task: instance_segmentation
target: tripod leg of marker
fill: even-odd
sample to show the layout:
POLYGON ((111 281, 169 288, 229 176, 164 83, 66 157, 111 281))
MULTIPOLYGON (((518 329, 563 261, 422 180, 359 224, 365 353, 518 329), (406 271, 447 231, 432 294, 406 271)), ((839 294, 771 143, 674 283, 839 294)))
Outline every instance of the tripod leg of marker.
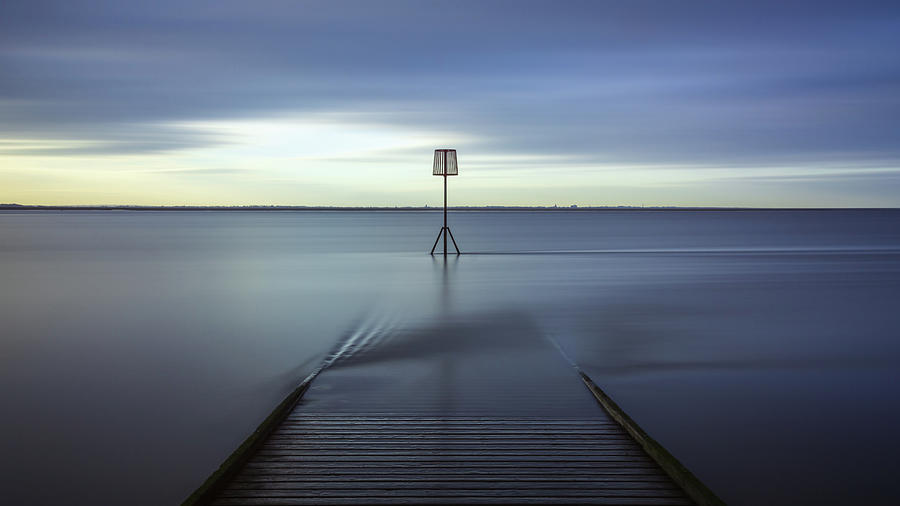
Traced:
POLYGON ((441 237, 442 231, 443 233, 443 227, 439 232, 432 248, 430 254, 433 255, 434 253, 434 251, 441 237))
POLYGON ((458 255, 460 254, 460 251, 454 238, 452 232, 448 226, 447 231, 449 232, 450 236, 451 239, 458 255))

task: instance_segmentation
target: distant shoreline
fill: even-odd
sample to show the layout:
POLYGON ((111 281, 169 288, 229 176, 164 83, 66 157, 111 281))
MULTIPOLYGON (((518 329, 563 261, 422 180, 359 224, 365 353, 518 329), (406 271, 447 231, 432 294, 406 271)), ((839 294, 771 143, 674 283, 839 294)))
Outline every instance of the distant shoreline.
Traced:
MULTIPOLYGON (((67 206, 0 204, 0 212, 29 210, 42 211, 255 211, 370 211, 385 212, 408 211, 442 211, 443 207, 386 207, 374 206, 370 207, 348 206, 156 206, 110 205, 67 206)), ((458 211, 536 211, 561 212, 610 211, 789 211, 848 211, 853 210, 892 211, 900 208, 882 207, 791 208, 787 207, 772 208, 744 207, 690 207, 668 206, 590 206, 580 207, 570 206, 566 207, 544 206, 450 206, 447 210, 458 211)))

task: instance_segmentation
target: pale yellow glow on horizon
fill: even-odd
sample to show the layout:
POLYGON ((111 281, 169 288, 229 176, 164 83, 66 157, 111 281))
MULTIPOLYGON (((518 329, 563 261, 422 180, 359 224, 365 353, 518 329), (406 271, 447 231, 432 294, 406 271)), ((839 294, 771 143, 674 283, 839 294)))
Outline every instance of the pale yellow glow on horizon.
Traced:
MULTIPOLYGON (((173 130, 210 139, 211 144, 164 152, 117 154, 90 150, 105 146, 101 141, 54 139, 0 139, 0 203, 59 205, 260 205, 411 206, 441 204, 440 184, 430 175, 431 153, 437 147, 460 147, 460 177, 452 179, 451 205, 697 205, 820 206, 822 193, 784 188, 764 181, 809 177, 811 167, 755 167, 749 179, 747 167, 699 167, 682 165, 594 163, 571 156, 497 152, 488 139, 476 139, 454 131, 428 131, 336 114, 320 114, 209 121, 182 122, 164 125, 173 130), (72 154, 55 156, 52 150, 70 150, 72 154), (736 180, 745 191, 734 191, 736 180)), ((816 167, 815 173, 825 175, 847 172, 843 167, 816 167)), ((866 200, 843 197, 840 205, 859 205, 866 200)), ((870 169, 871 173, 893 173, 894 168, 870 169)), ((887 202, 867 205, 891 205, 887 202)))

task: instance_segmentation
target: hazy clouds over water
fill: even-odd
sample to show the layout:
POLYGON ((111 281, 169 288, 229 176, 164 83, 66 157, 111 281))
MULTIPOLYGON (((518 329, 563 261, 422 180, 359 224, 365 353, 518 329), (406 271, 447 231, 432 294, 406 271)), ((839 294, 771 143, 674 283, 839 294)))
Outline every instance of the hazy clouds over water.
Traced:
MULTIPOLYGON (((788 176, 804 180, 778 182, 794 189, 796 204, 841 205, 896 205, 898 152, 900 67, 892 49, 900 44, 900 13, 893 2, 756 2, 740 5, 711 2, 449 2, 444 4, 343 2, 217 2, 211 3, 11 2, 0 7, 0 111, 3 154, 21 156, 144 155, 226 147, 248 141, 253 125, 239 124, 238 132, 217 122, 286 118, 309 123, 398 129, 397 136, 430 131, 426 144, 451 142, 465 154, 465 168, 497 172, 535 165, 545 168, 524 184, 546 185, 552 172, 579 174, 583 185, 597 169, 614 170, 626 187, 637 166, 667 169, 666 181, 694 185, 634 196, 654 203, 711 201, 726 190, 732 203, 762 203, 772 177, 788 176), (758 178, 756 189, 733 177, 758 178)), ((311 179, 330 182, 321 165, 339 156, 332 152, 323 160, 294 168, 311 179)), ((408 164, 411 147, 388 143, 377 153, 380 158, 399 157, 408 164)), ((480 194, 478 204, 503 203, 503 189, 494 188, 494 201, 480 194)), ((257 168, 253 181, 279 176, 257 168)), ((213 169, 236 168, 223 156, 213 169)), ((525 193, 508 193, 508 199, 529 202, 525 193)), ((569 185, 573 202, 588 199, 569 185)), ((544 203, 536 194, 529 203, 544 203)), ((293 156, 310 155, 299 148, 293 156)))

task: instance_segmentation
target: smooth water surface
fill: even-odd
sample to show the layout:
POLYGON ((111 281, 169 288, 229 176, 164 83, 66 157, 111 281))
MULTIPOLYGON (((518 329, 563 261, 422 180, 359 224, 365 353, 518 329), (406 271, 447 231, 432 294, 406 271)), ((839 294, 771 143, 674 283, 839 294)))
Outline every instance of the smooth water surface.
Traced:
POLYGON ((426 255, 442 220, 436 212, 173 212, 0 212, 0 391, 4 404, 0 502, 12 504, 178 504, 206 477, 301 379, 350 338, 365 344, 350 361, 334 365, 342 380, 321 383, 317 396, 339 407, 347 392, 370 388, 366 409, 386 411, 401 401, 416 402, 443 413, 472 410, 535 414, 585 409, 585 391, 556 347, 579 365, 648 431, 730 504, 894 504, 900 497, 893 484, 900 444, 893 436, 900 411, 900 212, 894 211, 612 211, 452 212, 450 225, 465 255, 445 259, 426 255), (483 372, 521 380, 483 386, 474 380, 483 372), (405 387, 413 373, 434 379, 428 388, 405 387))

